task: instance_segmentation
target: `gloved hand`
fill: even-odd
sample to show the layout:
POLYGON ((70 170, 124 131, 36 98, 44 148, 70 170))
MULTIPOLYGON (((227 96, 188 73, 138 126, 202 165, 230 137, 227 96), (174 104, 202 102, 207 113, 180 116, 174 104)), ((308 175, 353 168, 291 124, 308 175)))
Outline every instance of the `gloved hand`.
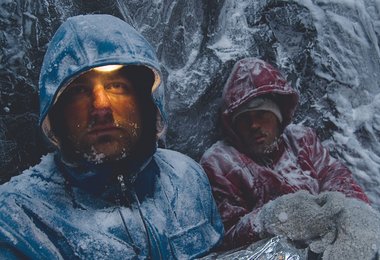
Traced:
POLYGON ((323 212, 336 212, 332 217, 333 225, 328 232, 323 235, 319 237, 315 237, 312 241, 310 241, 309 247, 312 251, 316 253, 320 253, 324 252, 328 245, 332 244, 335 240, 337 235, 337 220, 339 216, 344 209, 344 202, 346 198, 345 195, 339 192, 326 192, 317 196, 317 200, 319 205, 321 205, 323 212))
MULTIPOLYGON (((333 199, 328 197, 323 197, 319 198, 305 191, 300 191, 293 194, 288 194, 280 197, 264 205, 256 219, 255 224, 258 228, 258 232, 262 234, 282 235, 287 237, 294 241, 299 241, 308 245, 312 242, 317 239, 321 240, 321 238, 327 239, 326 244, 331 243, 335 238, 335 221, 336 217, 342 209, 337 199, 333 199)), ((341 193, 339 196, 344 197, 341 193)))
MULTIPOLYGON (((323 260, 348 259, 358 259, 365 260, 380 259, 380 213, 372 208, 367 204, 356 199, 348 198, 342 198, 339 204, 341 204, 343 209, 337 217, 336 220, 336 239, 330 243, 326 243, 326 241, 315 241, 310 245, 310 249, 315 252, 323 250, 323 260)), ((330 197, 335 196, 336 193, 331 193, 327 194, 322 194, 321 196, 330 197)))

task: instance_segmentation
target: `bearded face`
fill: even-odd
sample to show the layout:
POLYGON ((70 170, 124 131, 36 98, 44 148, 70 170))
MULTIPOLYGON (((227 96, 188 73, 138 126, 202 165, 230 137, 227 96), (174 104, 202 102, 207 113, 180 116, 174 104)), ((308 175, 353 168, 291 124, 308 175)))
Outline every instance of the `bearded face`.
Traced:
POLYGON ((277 147, 277 141, 279 137, 280 133, 280 124, 278 119, 275 114, 270 111, 260 110, 255 110, 243 113, 237 117, 235 127, 237 133, 241 139, 248 152, 251 157, 259 157, 267 155, 273 152, 277 147))
POLYGON ((72 151, 75 156, 93 162, 100 162, 124 158, 130 155, 141 136, 142 130, 141 107, 136 92, 136 88, 123 72, 123 70, 119 70, 108 72, 94 70, 90 70, 77 78, 69 84, 59 98, 56 105, 58 108, 62 121, 60 125, 61 140, 65 149, 72 151))

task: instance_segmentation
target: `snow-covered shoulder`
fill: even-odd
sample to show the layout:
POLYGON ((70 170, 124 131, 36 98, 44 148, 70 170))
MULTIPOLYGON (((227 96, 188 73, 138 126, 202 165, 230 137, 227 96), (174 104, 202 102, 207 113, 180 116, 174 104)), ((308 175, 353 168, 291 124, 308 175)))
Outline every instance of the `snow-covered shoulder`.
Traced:
POLYGON ((221 173, 228 174, 235 166, 240 164, 244 164, 243 159, 245 156, 234 147, 223 140, 220 140, 215 143, 208 149, 204 153, 199 163, 205 168, 220 169, 217 171, 221 173))
POLYGON ((186 155, 180 153, 172 150, 162 149, 158 149, 154 156, 155 161, 160 169, 160 181, 162 184, 162 188, 168 192, 174 194, 181 190, 180 194, 186 194, 184 203, 194 203, 194 200, 200 199, 203 201, 205 208, 212 208, 213 199, 211 191, 211 188, 208 177, 202 167, 195 161, 186 155))
POLYGON ((208 149, 206 151, 202 157, 207 157, 210 155, 208 154, 219 153, 224 153, 228 150, 228 154, 233 154, 240 153, 232 144, 225 140, 220 140, 216 142, 208 149))
POLYGON ((172 168, 172 173, 181 178, 188 178, 185 176, 189 176, 189 178, 194 178, 207 179, 206 175, 202 167, 194 160, 188 156, 179 152, 167 149, 158 148, 154 156, 157 161, 162 162, 171 168, 172 168))
POLYGON ((12 178, 10 181, 0 186, 0 197, 4 198, 5 194, 24 194, 30 196, 38 196, 38 194, 41 194, 41 190, 45 190, 49 189, 49 185, 55 185, 58 183, 63 183, 63 178, 58 173, 57 175, 58 171, 54 162, 54 156, 53 152, 43 156, 40 163, 26 170, 21 174, 12 178))
POLYGON ((215 154, 220 154, 220 153, 228 155, 229 154, 233 154, 236 149, 232 146, 227 144, 224 140, 220 140, 216 142, 204 152, 204 153, 201 160, 206 160, 210 157, 217 155, 215 154), (228 153, 224 152, 226 151, 231 151, 228 153))
POLYGON ((286 135, 290 135, 294 138, 299 141, 299 140, 303 139, 308 136, 315 136, 315 133, 313 129, 312 128, 296 124, 289 124, 284 131, 285 136, 286 135))

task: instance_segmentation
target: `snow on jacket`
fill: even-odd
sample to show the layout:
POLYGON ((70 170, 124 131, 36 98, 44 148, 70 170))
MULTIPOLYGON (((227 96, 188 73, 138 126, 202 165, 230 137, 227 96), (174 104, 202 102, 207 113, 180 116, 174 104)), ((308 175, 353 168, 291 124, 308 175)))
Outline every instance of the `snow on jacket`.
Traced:
POLYGON ((237 247, 259 239, 254 226, 255 218, 261 207, 269 201, 288 193, 293 193, 299 190, 306 190, 313 194, 317 194, 324 191, 339 191, 350 197, 357 198, 368 203, 368 198, 354 180, 351 171, 340 162, 331 157, 327 149, 323 147, 312 129, 290 123, 298 100, 298 95, 275 68, 260 60, 253 58, 248 58, 240 61, 235 65, 224 89, 224 111, 222 111, 222 119, 226 140, 217 142, 205 152, 201 159, 201 164, 205 170, 210 180, 214 196, 221 214, 226 232, 223 247, 228 248, 237 247), (268 94, 276 94, 284 117, 283 132, 280 137, 279 148, 272 161, 264 164, 256 162, 244 153, 244 145, 234 131, 232 125, 231 117, 238 108, 255 97, 268 94))
MULTIPOLYGON (((223 233, 223 226, 213 198, 207 177, 201 167, 190 158, 177 152, 157 148, 155 136, 152 143, 141 157, 125 165, 125 174, 115 175, 114 164, 67 164, 62 161, 60 152, 46 155, 37 166, 29 169, 0 187, 0 258, 44 259, 185 259, 194 258, 205 254, 219 242, 223 233), (134 178, 127 179, 127 173, 133 173, 134 178)), ((58 29, 51 42, 45 56, 40 78, 41 117, 40 122, 46 135, 59 147, 59 143, 51 131, 49 120, 49 111, 59 95, 70 80, 91 68, 109 64, 142 65, 151 69, 155 75, 155 82, 152 88, 152 99, 160 115, 164 117, 159 65, 152 48, 144 38, 130 26, 119 19, 108 15, 87 15, 70 18, 58 29)), ((156 134, 162 134, 158 128, 156 134)))
POLYGON ((223 227, 211 193, 208 181, 200 166, 184 155, 173 151, 158 149, 149 163, 139 174, 134 186, 141 205, 135 202, 128 206, 121 206, 105 194, 99 196, 88 193, 76 187, 67 186, 61 172, 54 161, 54 156, 50 154, 44 157, 40 164, 26 171, 0 187, 0 203, 2 207, 0 211, 0 259, 8 259, 7 253, 22 259, 132 259, 136 257, 143 259, 149 256, 153 259, 189 259, 205 254, 219 241, 223 227))

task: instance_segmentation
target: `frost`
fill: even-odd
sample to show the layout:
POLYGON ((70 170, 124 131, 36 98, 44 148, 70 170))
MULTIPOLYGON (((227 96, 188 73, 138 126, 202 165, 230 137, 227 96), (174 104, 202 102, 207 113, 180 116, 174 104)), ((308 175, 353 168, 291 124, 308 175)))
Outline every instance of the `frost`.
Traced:
POLYGON ((288 216, 286 212, 282 212, 278 215, 278 219, 281 221, 279 222, 286 222, 288 220, 288 216))
POLYGON ((99 164, 103 162, 106 157, 106 155, 102 153, 97 152, 94 147, 91 147, 91 152, 88 154, 84 154, 84 158, 89 161, 96 163, 94 164, 99 164))
POLYGON ((36 164, 46 149, 36 137, 38 110, 35 100, 37 94, 40 65, 48 43, 56 28, 68 17, 81 13, 109 13, 120 17, 131 24, 145 36, 155 49, 162 64, 168 122, 167 147, 186 153, 197 160, 209 146, 221 137, 218 116, 221 100, 221 92, 233 65, 238 59, 250 56, 262 58, 278 66, 301 94, 300 104, 294 122, 314 127, 335 155, 345 161, 369 196, 374 206, 380 209, 380 191, 378 187, 380 180, 380 118, 379 114, 380 66, 379 36, 380 32, 380 6, 378 1, 352 0, 342 1, 337 0, 255 1, 162 1, 112 1, 91 3, 70 0, 60 1, 54 0, 34 1, 6 0, 1 2, 0 15, 2 26, 0 56, 2 60, 1 87, 0 101, 2 106, 0 161, 6 176, 3 181, 16 174, 29 165, 36 164))
POLYGON ((209 47, 213 50, 214 50, 216 55, 224 62, 233 59, 240 56, 240 50, 236 49, 236 47, 233 43, 232 40, 225 35, 221 35, 223 36, 214 44, 209 47))

